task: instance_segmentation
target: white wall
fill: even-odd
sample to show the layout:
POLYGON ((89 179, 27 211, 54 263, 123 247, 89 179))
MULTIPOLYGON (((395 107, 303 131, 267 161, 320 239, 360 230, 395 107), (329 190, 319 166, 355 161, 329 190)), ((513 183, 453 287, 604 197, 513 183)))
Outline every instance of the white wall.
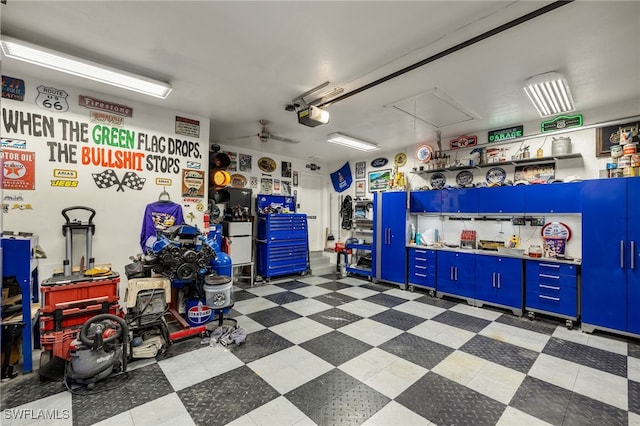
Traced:
MULTIPOLYGON (((38 235, 40 244, 48 258, 39 260, 39 277, 41 281, 50 277, 55 269, 61 269, 65 254, 65 240, 62 234, 62 225, 66 222, 60 212, 65 208, 73 206, 87 206, 97 211, 94 221, 96 230, 93 240, 93 255, 97 264, 111 263, 113 270, 121 274, 121 296, 126 283, 123 266, 130 262, 128 257, 141 252, 139 238, 146 205, 157 200, 164 187, 173 201, 182 204, 185 218, 188 223, 202 227, 202 215, 207 205, 207 198, 209 122, 207 118, 183 114, 113 97, 105 93, 94 93, 74 87, 64 87, 26 76, 12 75, 25 81, 26 91, 23 101, 2 99, 3 121, 0 125, 2 139, 20 139, 26 141, 26 149, 16 151, 33 153, 35 160, 35 190, 3 189, 2 194, 3 203, 8 205, 8 211, 2 214, 2 231, 29 232, 38 235), (119 147, 97 142, 92 135, 93 129, 102 124, 91 121, 90 114, 92 110, 79 105, 79 95, 84 95, 133 108, 132 117, 123 117, 122 127, 103 124, 108 127, 126 129, 134 135, 133 147, 119 147), (92 175, 112 170, 120 181, 128 171, 146 180, 140 191, 125 186, 119 191, 117 185, 102 189, 98 188, 92 175), (63 90, 67 93, 68 111, 63 112, 38 106, 35 102, 40 85, 63 90), (139 157, 140 163, 129 166, 115 164, 105 165, 88 163, 82 153, 97 148, 106 155, 129 152, 139 157), (182 196, 183 173, 189 161, 191 169, 199 168, 204 174, 204 194, 200 197, 186 198, 182 196), (176 115, 199 121, 199 137, 176 134, 176 115), (28 115, 33 123, 45 120, 52 123, 52 128, 21 126, 14 130, 8 125, 9 117, 21 113, 25 120, 28 115), (78 187, 53 187, 54 173, 75 173, 77 178, 63 180, 78 187), (63 123, 86 129, 86 133, 71 137, 63 123), (169 152, 170 147, 176 147, 176 139, 186 143, 191 148, 180 152, 169 152), (162 140, 158 146, 145 145, 139 141, 146 136, 149 143, 153 139, 162 140), (174 164, 171 168, 156 167, 155 159, 160 164, 174 164), (192 213, 194 220, 186 219, 192 213), (64 153, 76 152, 72 156, 64 153), (157 182, 158 177, 165 181, 157 182)), ((83 235, 76 235, 74 242, 75 253, 74 264, 79 265, 81 256, 85 254, 85 241, 83 235)), ((78 214, 70 217, 86 221, 89 216, 78 214)), ((10 179, 5 177, 4 187, 10 179)))

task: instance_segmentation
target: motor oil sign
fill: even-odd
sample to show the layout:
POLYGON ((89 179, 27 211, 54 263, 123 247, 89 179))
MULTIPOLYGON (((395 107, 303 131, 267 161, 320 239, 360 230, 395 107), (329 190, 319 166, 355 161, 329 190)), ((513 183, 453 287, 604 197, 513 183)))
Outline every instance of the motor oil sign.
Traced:
POLYGON ((35 153, 26 151, 18 151, 6 149, 2 151, 2 174, 3 172, 2 186, 4 189, 25 190, 35 190, 35 153))
POLYGON ((187 318, 190 323, 198 325, 204 324, 210 320, 212 313, 212 309, 206 305, 205 306, 200 300, 197 305, 190 307, 187 311, 187 318))

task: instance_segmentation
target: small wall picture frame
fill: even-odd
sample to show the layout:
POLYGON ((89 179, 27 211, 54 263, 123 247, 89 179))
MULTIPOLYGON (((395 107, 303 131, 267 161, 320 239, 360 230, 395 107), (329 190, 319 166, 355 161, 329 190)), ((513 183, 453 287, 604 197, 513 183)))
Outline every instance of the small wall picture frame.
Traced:
POLYGON ((366 193, 366 181, 364 180, 358 180, 356 181, 355 190, 355 194, 356 198, 361 198, 365 197, 366 193))
POLYGON ((364 179, 366 176, 366 162, 362 161, 364 162, 356 162, 355 167, 355 178, 358 179, 364 179))
POLYGON ((385 169, 373 171, 368 173, 368 184, 369 192, 387 191, 390 187, 391 177, 391 169, 385 169))
POLYGON ((293 187, 297 187, 299 182, 298 180, 299 178, 299 172, 297 171, 293 171, 292 174, 292 183, 293 187))

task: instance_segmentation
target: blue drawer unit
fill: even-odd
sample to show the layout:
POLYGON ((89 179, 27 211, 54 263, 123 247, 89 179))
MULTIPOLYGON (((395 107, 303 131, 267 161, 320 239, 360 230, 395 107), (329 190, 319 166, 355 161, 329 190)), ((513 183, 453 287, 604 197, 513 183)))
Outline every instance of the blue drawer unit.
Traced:
POLYGON ((437 273, 436 294, 439 298, 445 295, 466 299, 469 304, 473 305, 474 298, 475 278, 475 255, 470 253, 465 253, 442 251, 438 251, 437 256, 437 273))
POLYGON ((257 274, 263 277, 267 281, 274 276, 286 275, 309 272, 307 219, 306 214, 284 214, 262 214, 258 215, 256 247, 257 259, 257 274))
POLYGON ((478 190, 474 188, 462 188, 460 189, 442 191, 442 213, 478 213, 478 190))
POLYGON ((580 213, 582 208, 581 203, 581 192, 582 184, 578 182, 565 183, 530 185, 524 187, 525 199, 525 213, 580 213))
POLYGON ((579 318, 578 303, 579 277, 577 265, 557 263, 545 261, 526 260, 526 285, 525 308, 528 312, 529 317, 534 318, 536 312, 566 319, 567 327, 571 328, 575 320, 579 318))
POLYGON ((436 289, 436 252, 433 250, 412 247, 408 249, 408 281, 409 289, 412 290, 412 287, 418 287, 427 289, 432 291, 436 289))
POLYGON ((410 213, 441 213, 442 195, 443 191, 439 190, 432 190, 430 191, 414 191, 410 192, 409 205, 410 213))
POLYGON ((525 186, 519 185, 517 186, 511 186, 484 188, 477 189, 478 193, 478 199, 479 213, 489 213, 493 214, 500 213, 521 213, 525 211, 525 194, 524 190, 525 186))
POLYGON ((487 304, 509 309, 517 316, 522 316, 523 298, 523 264, 521 259, 488 255, 477 255, 476 260, 476 275, 475 292, 476 306, 481 306, 487 304))

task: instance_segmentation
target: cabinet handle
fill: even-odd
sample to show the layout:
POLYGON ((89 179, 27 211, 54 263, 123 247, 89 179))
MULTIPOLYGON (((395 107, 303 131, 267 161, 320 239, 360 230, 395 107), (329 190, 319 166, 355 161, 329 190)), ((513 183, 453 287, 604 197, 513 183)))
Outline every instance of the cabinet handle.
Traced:
POLYGON ((631 262, 630 260, 631 265, 631 269, 635 269, 635 241, 631 241, 631 262))
POLYGON ((417 276, 422 277, 427 277, 427 275, 423 274, 416 273, 413 275, 417 276))
POLYGON ((428 259, 424 258, 417 257, 414 259, 422 261, 426 261, 428 259))
POLYGON ((540 263, 541 268, 542 267, 545 267, 560 268, 560 265, 552 264, 540 263))
POLYGON ((539 287, 542 288, 550 289, 555 290, 560 290, 560 287, 558 286, 552 286, 540 284, 539 287))
POLYGON ((495 287, 495 272, 493 272, 492 275, 492 287, 496 288, 495 287))
POLYGON ((415 268, 418 269, 427 269, 427 267, 426 266, 416 265, 415 264, 415 268))
POLYGON ((426 250, 415 250, 416 253, 420 253, 425 254, 427 253, 426 250))
POLYGON ((450 267, 450 279, 451 281, 455 280, 453 278, 453 271, 454 267, 452 267, 454 266, 450 267))
POLYGON ((540 277, 551 278, 555 279, 559 279, 560 278, 559 276, 544 274, 539 274, 540 277))
POLYGON ((457 282, 458 278, 458 267, 455 267, 455 279, 457 282))
POLYGON ((499 290, 501 287, 501 273, 498 273, 497 275, 498 279, 497 281, 498 287, 499 290))
POLYGON ((556 301, 559 301, 560 299, 560 298, 548 296, 543 295, 539 295, 539 299, 540 298, 556 301))
POLYGON ((624 241, 621 240, 620 243, 620 268, 624 268, 624 241))

